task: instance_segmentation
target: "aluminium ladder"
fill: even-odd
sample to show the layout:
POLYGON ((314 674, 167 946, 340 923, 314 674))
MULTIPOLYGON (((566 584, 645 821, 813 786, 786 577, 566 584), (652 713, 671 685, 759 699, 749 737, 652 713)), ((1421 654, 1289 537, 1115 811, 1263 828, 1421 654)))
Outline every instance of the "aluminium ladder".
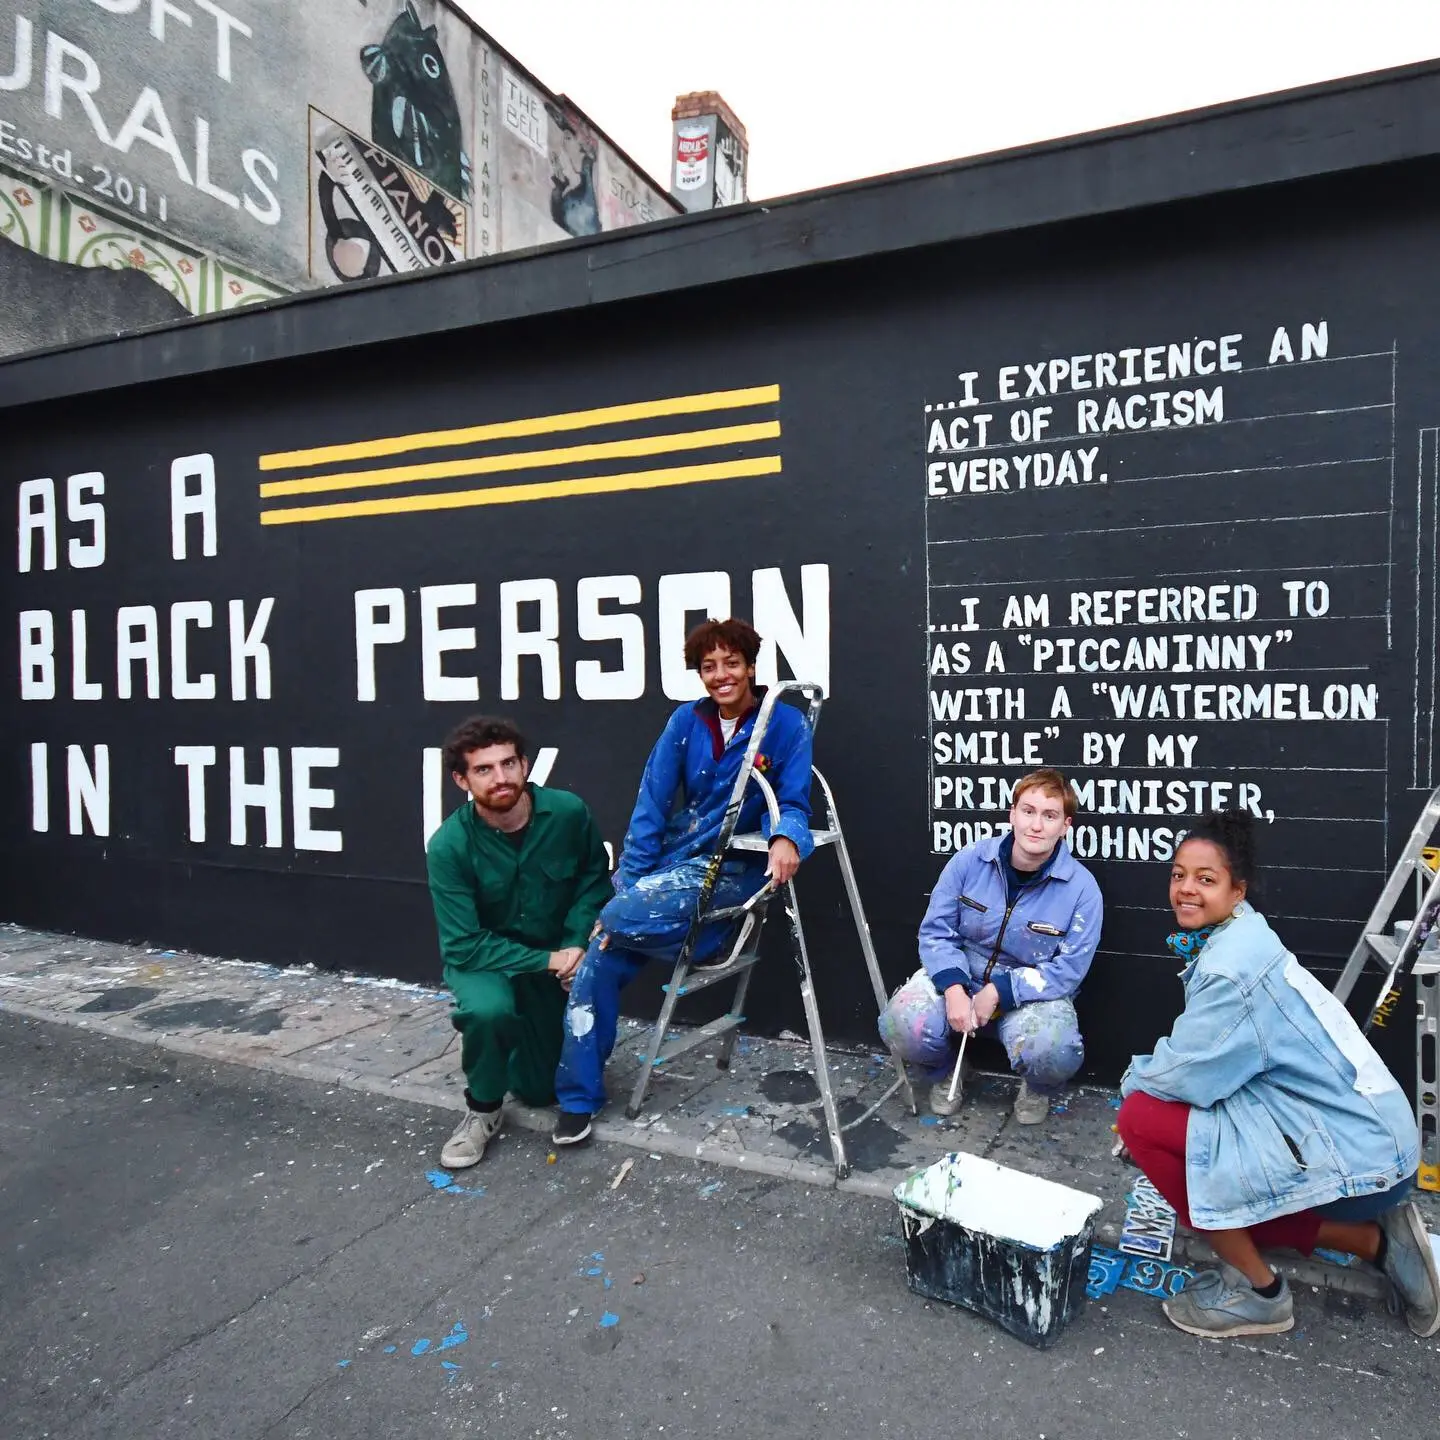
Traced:
POLYGON ((1440 1191, 1440 1078, 1437 1074, 1437 1048, 1440 1037, 1440 962, 1420 953, 1440 921, 1440 852, 1431 847, 1440 829, 1440 790, 1438 786, 1428 799, 1332 992, 1343 1004, 1348 1002, 1363 972, 1376 967, 1384 976, 1361 1028, 1368 1035, 1374 1027, 1384 1029, 1400 997, 1405 980, 1413 973, 1418 984, 1416 1115, 1420 1133, 1419 1187, 1440 1191), (1413 880, 1415 915, 1401 937, 1393 933, 1394 912, 1413 880))
MULTIPOLYGON (((640 1113, 656 1070, 683 1053, 719 1039, 718 1069, 728 1069, 753 969, 760 958, 760 939, 772 903, 782 899, 810 1037, 815 1073, 837 1178, 844 1178, 850 1170, 842 1134, 869 1119, 894 1093, 901 1092, 912 1113, 916 1113, 914 1094, 902 1059, 890 1050, 896 1078, 874 1104, 844 1126, 840 1122, 828 1068, 826 1046, 793 879, 781 888, 769 881, 743 905, 711 909, 711 900, 723 861, 732 853, 767 853, 769 844, 761 833, 735 834, 741 808, 750 783, 760 787, 773 825, 781 816, 771 784, 755 767, 774 707, 787 692, 805 701, 805 719, 813 734, 825 695, 818 684, 789 680, 769 687, 760 706, 702 885, 691 924, 678 956, 626 1113, 632 1120, 640 1113), (726 1014, 679 1037, 668 1033, 678 1001, 730 978, 738 982, 726 1014), (696 965, 691 960, 705 926, 730 921, 738 927, 727 954, 715 963, 696 965)), ((887 997, 853 869, 830 786, 819 770, 811 768, 824 800, 823 828, 810 830, 815 849, 834 848, 879 1014, 887 997)))

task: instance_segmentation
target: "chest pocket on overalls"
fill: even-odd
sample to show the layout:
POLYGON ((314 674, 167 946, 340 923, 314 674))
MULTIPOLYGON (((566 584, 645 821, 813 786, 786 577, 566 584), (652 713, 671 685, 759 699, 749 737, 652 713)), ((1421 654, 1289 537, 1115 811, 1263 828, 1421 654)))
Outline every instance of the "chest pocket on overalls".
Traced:
POLYGON ((573 888, 576 874, 576 861, 572 858, 546 858, 539 866, 547 903, 553 906, 567 905, 573 888))
POLYGON ((1068 931, 1047 922, 1031 921, 1024 926, 1032 963, 1039 963, 1052 957, 1068 931))

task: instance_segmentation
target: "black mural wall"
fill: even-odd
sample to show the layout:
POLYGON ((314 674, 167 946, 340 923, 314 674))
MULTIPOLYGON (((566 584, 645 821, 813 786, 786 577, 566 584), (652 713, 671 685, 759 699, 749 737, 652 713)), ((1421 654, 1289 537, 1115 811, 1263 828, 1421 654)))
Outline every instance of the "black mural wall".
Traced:
MULTIPOLYGON (((427 980, 439 973, 422 869, 425 828, 455 794, 426 752, 466 712, 501 709, 522 723, 553 784, 580 791, 618 845, 646 751, 681 693, 678 638, 707 609, 749 614, 778 645, 770 670, 827 681, 816 759, 835 787, 887 977, 904 978, 928 892, 950 849, 1005 822, 1010 781, 1040 761, 1071 771, 1087 802, 1074 841, 1106 895, 1104 939, 1081 1002, 1092 1071, 1111 1076, 1167 1026, 1181 993, 1165 951, 1167 859, 1189 816, 1212 803, 1243 803, 1260 815, 1268 870, 1260 901, 1286 942, 1326 978, 1336 970, 1436 772, 1434 729, 1440 222, 1431 168, 1416 166, 785 276, 176 381, 13 413, 4 461, 17 516, 19 569, 10 572, 8 755, 0 913, 29 925, 427 980)), ((827 855, 800 876, 825 1017, 838 1033, 863 1041, 874 1019, 827 855)), ((752 1022, 770 1030, 799 1021, 792 973, 776 964, 757 979, 752 1022)))

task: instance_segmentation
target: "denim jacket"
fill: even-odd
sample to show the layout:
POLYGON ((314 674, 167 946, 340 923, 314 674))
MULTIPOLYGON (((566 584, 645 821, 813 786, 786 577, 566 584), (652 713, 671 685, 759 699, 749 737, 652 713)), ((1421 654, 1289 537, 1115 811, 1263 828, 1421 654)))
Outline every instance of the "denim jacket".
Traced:
POLYGON ((1235 917, 1216 931, 1183 973, 1186 1007, 1151 1055, 1134 1057, 1122 1081, 1122 1095, 1138 1091, 1192 1106, 1187 1128, 1186 1177, 1190 1214, 1200 1229, 1234 1228, 1392 1187, 1418 1170, 1418 1130, 1410 1102, 1343 1006, 1288 952, 1260 914, 1243 902, 1235 917))
POLYGON ((1097 882, 1061 842, 1044 877, 1021 889, 1011 906, 1000 852, 1004 837, 990 837, 963 849, 949 861, 936 884, 919 932, 920 960, 939 992, 958 982, 972 995, 992 980, 1000 993, 1002 1010, 1034 1001, 1068 999, 1076 993, 1091 964, 1100 937, 1103 909, 1097 882))

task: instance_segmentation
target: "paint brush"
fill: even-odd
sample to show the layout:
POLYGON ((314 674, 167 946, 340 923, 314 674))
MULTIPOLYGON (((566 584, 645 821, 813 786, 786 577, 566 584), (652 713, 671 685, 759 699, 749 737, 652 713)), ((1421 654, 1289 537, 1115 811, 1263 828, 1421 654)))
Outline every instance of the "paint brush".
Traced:
POLYGON ((961 1074, 965 1051, 970 1032, 968 1030, 962 1033, 962 1041, 949 1088, 948 1099, 954 1101, 961 1074))

